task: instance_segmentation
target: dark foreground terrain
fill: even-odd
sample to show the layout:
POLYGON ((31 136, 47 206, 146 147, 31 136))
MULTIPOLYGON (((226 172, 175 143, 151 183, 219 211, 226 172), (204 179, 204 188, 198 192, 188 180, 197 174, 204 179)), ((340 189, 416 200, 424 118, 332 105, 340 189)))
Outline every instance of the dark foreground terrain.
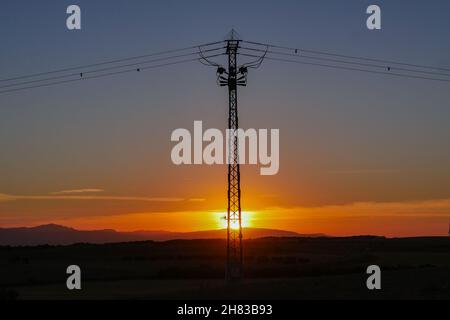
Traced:
POLYGON ((68 246, 0 247, 0 299, 213 299, 220 298, 277 299, 450 299, 450 237, 389 239, 377 237, 352 237, 348 238, 268 238, 244 241, 246 279, 240 283, 226 285, 223 279, 225 260, 225 240, 178 240, 163 242, 139 242, 97 245, 91 244, 80 244, 68 246), (82 271, 82 291, 70 291, 66 289, 66 267, 74 264, 80 266, 82 271), (369 291, 366 286, 366 267, 373 264, 380 265, 382 272, 382 290, 369 291))

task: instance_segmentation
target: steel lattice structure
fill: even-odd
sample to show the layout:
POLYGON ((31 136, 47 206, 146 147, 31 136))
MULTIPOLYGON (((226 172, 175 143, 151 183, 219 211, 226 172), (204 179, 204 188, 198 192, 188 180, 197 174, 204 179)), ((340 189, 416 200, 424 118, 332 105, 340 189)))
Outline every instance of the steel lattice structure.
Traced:
POLYGON ((237 50, 239 45, 239 41, 228 41, 227 50, 229 67, 228 72, 229 106, 229 110, 228 127, 229 131, 228 160, 228 197, 227 220, 227 266, 226 277, 230 280, 241 278, 243 273, 242 227, 241 197, 240 180, 240 170, 238 152, 239 143, 237 132, 238 126, 237 92, 237 50))
POLYGON ((228 70, 219 66, 217 71, 219 84, 228 87, 229 97, 228 138, 227 160, 228 162, 228 194, 227 217, 227 251, 226 274, 227 280, 231 281, 240 280, 243 276, 243 257, 242 234, 242 220, 241 199, 240 176, 239 153, 239 137, 238 133, 239 125, 238 117, 237 86, 246 86, 247 70, 245 66, 238 67, 237 58, 240 41, 235 39, 234 33, 232 33, 231 39, 227 41, 228 70))

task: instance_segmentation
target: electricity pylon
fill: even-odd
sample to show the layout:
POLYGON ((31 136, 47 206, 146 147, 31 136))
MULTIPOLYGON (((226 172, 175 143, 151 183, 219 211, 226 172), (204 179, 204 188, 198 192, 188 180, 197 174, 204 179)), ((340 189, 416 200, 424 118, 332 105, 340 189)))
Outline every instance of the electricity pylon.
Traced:
POLYGON ((226 279, 229 281, 236 281, 243 277, 242 216, 241 205, 240 171, 239 160, 239 144, 237 130, 239 129, 237 95, 237 86, 246 86, 247 70, 245 66, 238 68, 237 59, 237 54, 240 42, 237 38, 233 30, 230 37, 227 41, 228 70, 219 66, 217 70, 218 80, 220 86, 227 86, 229 94, 228 141, 228 186, 227 225, 227 246, 226 279))

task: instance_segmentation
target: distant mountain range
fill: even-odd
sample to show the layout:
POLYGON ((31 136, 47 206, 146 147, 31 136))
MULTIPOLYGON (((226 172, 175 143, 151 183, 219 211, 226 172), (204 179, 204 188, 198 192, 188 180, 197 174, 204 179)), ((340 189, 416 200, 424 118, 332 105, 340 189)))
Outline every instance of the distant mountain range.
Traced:
MULTIPOLYGON (((78 243, 93 243, 98 244, 120 242, 144 241, 148 240, 163 241, 181 239, 217 239, 226 237, 226 230, 212 230, 192 232, 145 231, 123 232, 119 232, 111 229, 87 231, 74 229, 60 225, 50 224, 34 227, 6 228, 0 228, 0 245, 18 246, 51 245, 68 245, 78 243)), ((300 234, 288 231, 270 229, 246 228, 244 231, 244 238, 251 239, 267 237, 319 237, 325 235, 319 234, 300 234)))

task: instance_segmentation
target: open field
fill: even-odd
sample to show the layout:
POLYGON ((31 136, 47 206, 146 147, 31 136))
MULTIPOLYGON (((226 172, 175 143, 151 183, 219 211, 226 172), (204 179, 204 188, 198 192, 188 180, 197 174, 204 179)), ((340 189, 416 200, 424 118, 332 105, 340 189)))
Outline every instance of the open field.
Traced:
POLYGON ((368 299, 423 299, 450 299, 450 237, 389 239, 377 237, 352 237, 348 238, 268 238, 245 241, 245 265, 246 279, 241 283, 226 285, 223 279, 225 255, 225 240, 179 240, 163 242, 139 242, 98 245, 82 244, 68 246, 10 247, 0 247, 1 292, 4 298, 37 299, 215 299, 223 298, 270 299, 347 299, 357 298, 368 299), (80 265, 82 272, 82 291, 70 291, 66 289, 66 267, 72 264, 80 265), (366 267, 372 264, 380 265, 382 272, 382 291, 369 291, 366 287, 366 267))

